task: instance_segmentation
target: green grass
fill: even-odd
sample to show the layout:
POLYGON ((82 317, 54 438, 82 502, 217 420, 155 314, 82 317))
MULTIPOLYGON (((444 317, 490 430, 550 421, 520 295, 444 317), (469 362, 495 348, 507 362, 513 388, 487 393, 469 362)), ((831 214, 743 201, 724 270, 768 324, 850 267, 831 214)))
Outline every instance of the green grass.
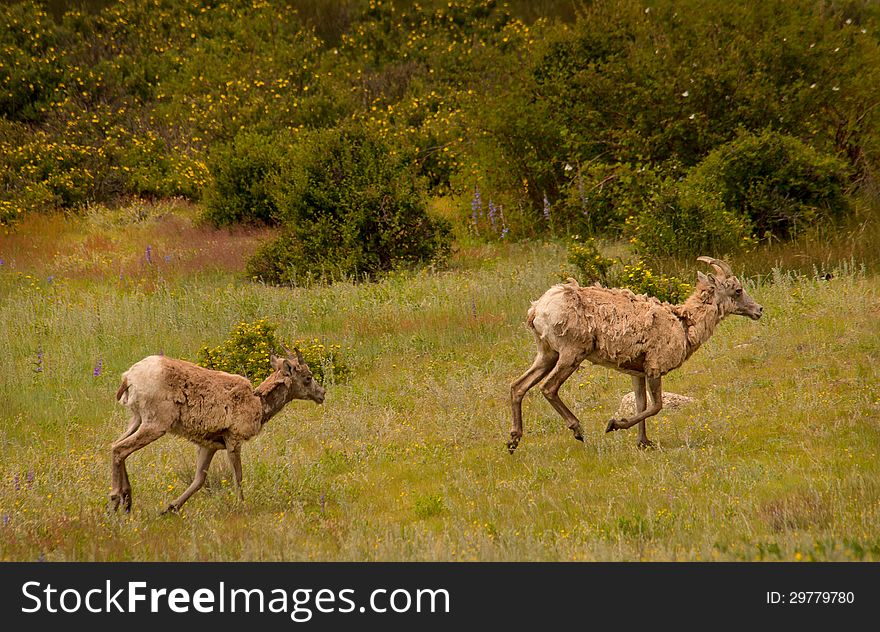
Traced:
POLYGON ((56 258, 0 266, 0 560, 625 560, 880 559, 880 395, 877 360, 880 355, 880 278, 852 265, 837 268, 831 282, 776 272, 748 289, 766 308, 758 323, 732 316, 688 363, 665 379, 666 388, 698 399, 692 407, 662 413, 648 425, 658 450, 638 451, 635 430, 604 435, 605 424, 630 384, 629 377, 587 364, 567 382, 561 394, 582 420, 586 443, 578 443, 535 388, 525 402, 525 437, 513 457, 504 448, 510 424, 508 384, 531 363, 533 341, 523 322, 527 306, 555 281, 566 253, 557 245, 474 246, 459 256, 450 271, 401 273, 375 284, 285 289, 255 285, 224 269, 180 272, 148 268, 122 284, 115 273, 45 277, 56 258), (354 373, 346 384, 329 386, 325 405, 294 401, 243 449, 245 502, 238 502, 226 460, 218 456, 209 475, 210 487, 193 496, 179 516, 161 517, 158 512, 191 481, 196 448, 176 438, 163 438, 128 459, 135 496, 132 515, 108 515, 110 443, 126 426, 125 410, 113 400, 121 372, 151 352, 193 359, 201 345, 220 343, 236 322, 266 317, 279 323, 279 335, 339 342, 354 373))

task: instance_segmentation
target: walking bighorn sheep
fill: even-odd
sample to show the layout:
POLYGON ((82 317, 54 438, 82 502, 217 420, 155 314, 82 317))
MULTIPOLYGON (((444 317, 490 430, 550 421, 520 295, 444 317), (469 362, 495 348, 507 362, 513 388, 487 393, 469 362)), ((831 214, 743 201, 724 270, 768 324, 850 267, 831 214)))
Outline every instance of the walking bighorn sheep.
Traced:
POLYGON ((632 418, 610 419, 605 432, 628 428, 639 423, 638 447, 652 446, 646 435, 645 419, 657 414, 662 408, 661 377, 684 363, 712 334, 720 321, 730 314, 743 315, 755 320, 760 319, 763 309, 745 291, 726 262, 708 257, 698 257, 715 269, 716 275, 699 273, 695 291, 682 305, 673 305, 623 289, 610 289, 598 286, 582 287, 573 279, 552 287, 532 305, 528 312, 527 322, 536 339, 537 355, 531 367, 511 385, 513 422, 508 449, 512 455, 522 436, 522 401, 527 391, 547 376, 541 391, 555 410, 564 418, 577 440, 583 441, 579 420, 560 399, 558 390, 584 360, 632 375, 637 412, 632 418), (646 388, 650 390, 653 404, 647 407, 646 388))
POLYGON ((195 476, 191 485, 166 508, 165 512, 179 510, 186 500, 204 484, 209 466, 216 451, 225 448, 235 477, 239 498, 243 500, 240 449, 242 444, 259 433, 268 420, 293 399, 312 400, 321 405, 325 397, 325 389, 315 381, 300 352, 296 350, 295 356, 289 353, 287 358, 269 356, 273 373, 254 389, 246 377, 207 369, 185 361, 159 356, 150 356, 138 362, 122 375, 122 382, 116 394, 117 401, 130 409, 132 415, 128 428, 112 445, 112 486, 110 500, 114 512, 121 505, 125 511, 130 511, 132 498, 125 460, 129 455, 156 440, 167 432, 184 437, 199 446, 195 476))

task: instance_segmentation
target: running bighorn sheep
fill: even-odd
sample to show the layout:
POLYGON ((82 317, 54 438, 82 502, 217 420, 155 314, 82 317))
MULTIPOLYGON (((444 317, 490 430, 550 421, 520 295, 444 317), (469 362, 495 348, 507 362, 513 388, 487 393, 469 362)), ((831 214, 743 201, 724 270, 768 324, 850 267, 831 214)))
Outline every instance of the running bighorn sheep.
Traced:
POLYGON ((657 414, 662 408, 661 377, 680 366, 711 336, 719 322, 730 314, 743 315, 755 320, 760 319, 763 307, 750 298, 726 262, 708 257, 698 257, 715 269, 716 275, 699 273, 695 291, 682 305, 673 305, 623 289, 610 289, 598 286, 582 287, 573 279, 552 287, 529 308, 527 322, 537 341, 537 355, 532 365, 511 387, 513 422, 508 449, 513 454, 522 436, 522 401, 527 391, 547 376, 541 391, 555 410, 564 418, 577 440, 583 441, 579 420, 560 399, 558 390, 584 360, 632 375, 637 412, 632 418, 610 419, 605 432, 628 428, 639 423, 638 447, 652 446, 646 435, 645 419, 657 414), (650 390, 653 404, 647 407, 646 388, 650 390))
POLYGON ((159 356, 150 356, 138 362, 122 375, 122 381, 116 395, 117 401, 130 409, 132 415, 128 428, 112 445, 112 475, 111 506, 114 511, 121 505, 125 511, 130 511, 132 498, 125 460, 129 455, 156 440, 167 432, 188 439, 199 446, 195 476, 191 485, 166 508, 165 512, 176 511, 204 484, 209 466, 216 451, 226 449, 240 497, 243 501, 240 450, 242 444, 259 433, 268 420, 293 399, 312 400, 321 405, 325 397, 325 389, 315 381, 300 352, 296 350, 295 356, 289 353, 287 358, 269 357, 273 371, 256 389, 243 376, 207 369, 185 361, 159 356))

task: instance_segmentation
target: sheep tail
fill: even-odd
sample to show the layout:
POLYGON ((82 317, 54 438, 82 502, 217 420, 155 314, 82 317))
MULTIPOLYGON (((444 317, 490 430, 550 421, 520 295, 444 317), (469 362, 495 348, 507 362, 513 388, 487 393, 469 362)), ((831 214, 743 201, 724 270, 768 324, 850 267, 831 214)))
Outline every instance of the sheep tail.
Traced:
POLYGON ((128 390, 130 385, 126 377, 123 377, 119 388, 116 393, 116 398, 122 405, 127 405, 128 401, 128 390))

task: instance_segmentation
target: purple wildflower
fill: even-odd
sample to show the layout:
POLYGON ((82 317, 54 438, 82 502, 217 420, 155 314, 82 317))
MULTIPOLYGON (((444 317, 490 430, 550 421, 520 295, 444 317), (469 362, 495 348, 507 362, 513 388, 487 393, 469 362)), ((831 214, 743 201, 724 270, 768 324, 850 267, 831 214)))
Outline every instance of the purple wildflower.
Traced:
POLYGON ((4 526, 8 525, 10 518, 9 514, 3 514, 2 520, 4 526))
POLYGON ((20 489, 20 484, 19 475, 16 473, 13 477, 13 486, 15 491, 19 491, 20 489))
POLYGON ((550 203, 545 192, 543 199, 543 214, 546 221, 550 222, 550 203))
POLYGON ((146 248, 146 250, 145 257, 148 264, 152 264, 152 250, 150 245, 149 244, 146 248))
POLYGON ((27 477, 27 487, 30 488, 35 478, 35 476, 34 472, 31 468, 28 472, 27 477))
POLYGON ((479 189, 476 185, 474 189, 474 194, 471 205, 472 209, 472 213, 471 218, 474 225, 476 225, 478 221, 478 217, 482 216, 482 203, 481 194, 479 189))
POLYGON ((101 376, 103 366, 102 359, 100 356, 95 367, 93 371, 93 376, 96 377, 101 376))
POLYGON ((497 208, 490 199, 488 206, 488 216, 490 220, 493 231, 496 230, 496 224, 497 208))
POLYGON ((41 347, 39 347, 37 353, 37 357, 35 366, 34 371, 39 373, 43 371, 43 351, 41 347))
POLYGON ((49 275, 51 276, 47 277, 47 283, 50 284, 52 283, 54 279, 54 275, 49 275))
POLYGON ((167 255, 165 255, 165 262, 166 264, 170 263, 171 259, 171 255, 169 254, 167 255))
POLYGON ((505 217, 503 213, 503 208, 499 205, 499 212, 502 226, 501 237, 502 239, 506 238, 509 231, 509 227, 507 226, 505 217))

